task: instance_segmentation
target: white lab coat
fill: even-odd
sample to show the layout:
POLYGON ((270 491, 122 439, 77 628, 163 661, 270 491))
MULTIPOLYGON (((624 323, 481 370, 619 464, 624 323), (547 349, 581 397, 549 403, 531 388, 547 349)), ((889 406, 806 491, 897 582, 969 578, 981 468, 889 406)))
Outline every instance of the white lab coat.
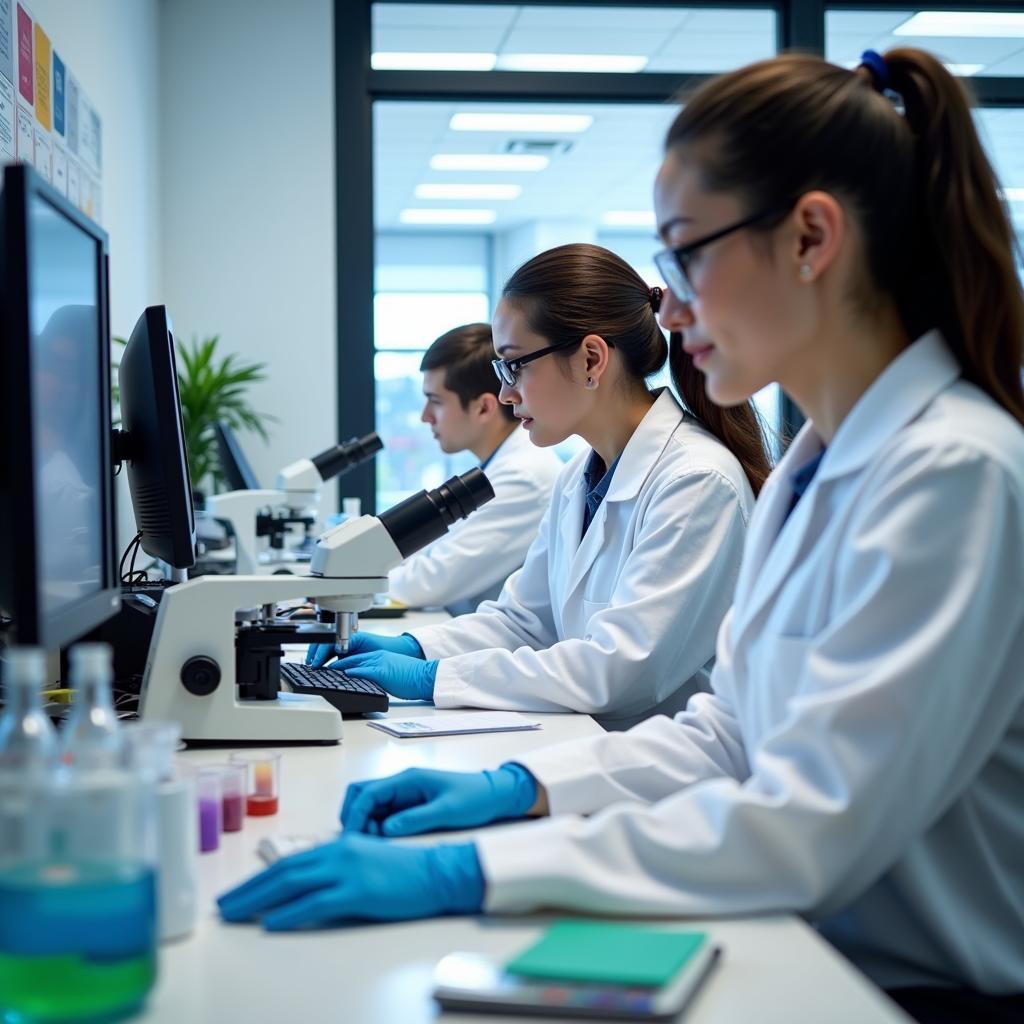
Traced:
POLYGON ((562 472, 538 536, 521 571, 510 578, 497 602, 485 603, 475 614, 413 633, 428 658, 440 658, 434 691, 435 705, 542 711, 571 710, 595 715, 606 728, 624 728, 659 710, 677 711, 707 676, 703 668, 713 658, 715 638, 735 586, 753 495, 737 458, 682 410, 668 389, 662 392, 625 446, 606 495, 581 542, 586 486, 583 471, 591 451, 581 452, 562 472))
POLYGON ((676 721, 658 717, 627 733, 559 746, 520 759, 547 787, 553 818, 484 835, 478 842, 492 912, 558 905, 610 913, 696 915, 795 910, 816 920, 824 934, 883 986, 959 984, 994 993, 1024 990, 1024 433, 990 398, 964 380, 940 336, 933 331, 912 345, 876 380, 843 422, 806 493, 780 530, 791 496, 790 477, 822 447, 811 423, 806 425, 762 492, 751 527, 735 603, 721 630, 711 692, 698 694, 676 721))
POLYGON ((483 601, 497 596, 509 575, 522 565, 530 545, 534 540, 558 476, 563 467, 554 451, 533 446, 526 431, 518 427, 496 450, 484 470, 496 496, 465 519, 453 525, 446 534, 420 552, 413 554, 389 574, 389 596, 412 606, 445 606, 454 611, 472 611, 483 601))

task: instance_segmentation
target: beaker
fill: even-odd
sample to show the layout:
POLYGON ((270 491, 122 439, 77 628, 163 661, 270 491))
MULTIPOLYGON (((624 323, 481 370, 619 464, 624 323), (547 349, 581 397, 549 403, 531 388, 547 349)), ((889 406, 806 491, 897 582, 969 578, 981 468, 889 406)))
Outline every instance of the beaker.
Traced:
POLYGON ((6 849, 0 865, 0 1019, 38 1022, 88 1020, 121 1016, 140 1009, 155 980, 157 964, 157 914, 155 872, 155 812, 153 788, 120 767, 86 770, 60 766, 43 778, 26 778, 26 806, 32 825, 17 831, 22 840, 20 850, 6 849))
POLYGON ((266 816, 276 814, 279 806, 280 760, 280 752, 268 750, 255 750, 253 751, 236 751, 229 756, 231 762, 245 765, 247 772, 246 797, 246 813, 251 816, 266 816))

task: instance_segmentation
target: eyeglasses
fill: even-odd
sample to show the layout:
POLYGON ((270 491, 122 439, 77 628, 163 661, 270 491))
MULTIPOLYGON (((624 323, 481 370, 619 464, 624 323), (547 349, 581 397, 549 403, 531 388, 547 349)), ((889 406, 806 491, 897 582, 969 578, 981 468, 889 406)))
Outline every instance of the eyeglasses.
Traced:
POLYGON ((521 368, 527 364, 548 354, 580 343, 577 339, 550 346, 524 356, 509 360, 503 359, 492 359, 492 365, 499 381, 512 388, 517 382, 521 368))
POLYGON ((766 219, 787 213, 794 205, 790 203, 783 206, 776 206, 762 211, 700 239, 677 248, 667 248, 656 253, 653 258, 656 266, 668 286, 679 300, 686 303, 692 302, 698 297, 690 277, 689 265, 693 257, 698 250, 731 234, 766 219))

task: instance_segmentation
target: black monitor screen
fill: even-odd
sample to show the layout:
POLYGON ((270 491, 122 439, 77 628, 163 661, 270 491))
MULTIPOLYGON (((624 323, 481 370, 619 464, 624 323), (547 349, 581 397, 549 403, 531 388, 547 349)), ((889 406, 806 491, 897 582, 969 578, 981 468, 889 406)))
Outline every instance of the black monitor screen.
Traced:
POLYGON ((101 474, 111 472, 105 461, 101 431, 102 360, 98 359, 100 320, 96 303, 99 290, 96 241, 34 193, 27 207, 28 261, 34 480, 39 538, 39 599, 41 614, 50 618, 105 586, 104 495, 101 474))

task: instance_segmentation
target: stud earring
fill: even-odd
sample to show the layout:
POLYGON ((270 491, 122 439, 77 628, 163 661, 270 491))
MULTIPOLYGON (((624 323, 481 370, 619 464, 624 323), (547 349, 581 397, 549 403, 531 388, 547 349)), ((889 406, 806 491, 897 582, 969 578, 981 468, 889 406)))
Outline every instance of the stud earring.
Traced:
POLYGON ((807 264, 802 264, 799 269, 799 276, 802 281, 807 282, 811 280, 813 276, 813 270, 811 266, 807 264))
POLYGON ((586 388, 592 390, 596 388, 596 383, 592 377, 588 376, 586 383, 586 388))

